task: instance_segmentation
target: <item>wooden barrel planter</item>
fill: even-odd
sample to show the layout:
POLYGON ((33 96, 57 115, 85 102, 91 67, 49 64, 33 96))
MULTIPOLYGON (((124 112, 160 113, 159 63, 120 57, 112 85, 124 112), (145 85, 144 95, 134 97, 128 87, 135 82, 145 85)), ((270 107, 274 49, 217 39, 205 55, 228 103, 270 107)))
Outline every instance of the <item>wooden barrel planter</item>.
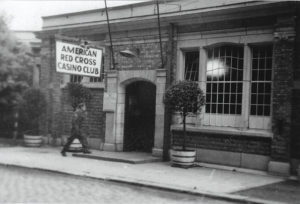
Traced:
POLYGON ((24 146, 29 147, 40 147, 42 144, 43 140, 43 136, 35 135, 30 135, 24 134, 24 146))
POLYGON ((71 152, 82 152, 83 150, 82 145, 78 139, 76 138, 69 147, 68 151, 71 152))
POLYGON ((186 151, 173 149, 171 151, 171 158, 172 166, 179 167, 188 168, 193 166, 196 156, 196 150, 184 150, 186 151))

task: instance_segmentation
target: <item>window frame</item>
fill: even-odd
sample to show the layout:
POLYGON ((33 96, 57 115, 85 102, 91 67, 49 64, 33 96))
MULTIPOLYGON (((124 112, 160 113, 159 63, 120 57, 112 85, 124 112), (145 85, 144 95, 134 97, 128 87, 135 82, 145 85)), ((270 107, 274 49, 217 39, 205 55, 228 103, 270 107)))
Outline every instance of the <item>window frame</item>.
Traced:
MULTIPOLYGON (((265 46, 271 46, 272 52, 272 62, 271 69, 272 67, 271 79, 271 83, 270 102, 270 115, 268 116, 257 116, 251 115, 250 110, 251 112, 251 91, 252 73, 250 73, 249 79, 250 83, 249 90, 249 112, 249 125, 248 123, 249 129, 256 129, 253 127, 261 127, 257 129, 265 129, 270 130, 271 128, 272 121, 273 97, 273 77, 274 73, 273 69, 274 65, 274 48, 272 43, 271 42, 267 42, 265 43, 253 43, 249 44, 249 50, 253 49, 254 47, 265 46)), ((250 60, 249 58, 250 64, 250 72, 252 72, 252 60, 253 54, 250 50, 250 60)))
MULTIPOLYGON (((251 89, 250 91, 251 85, 252 59, 252 46, 267 46, 272 45, 272 41, 265 41, 263 42, 255 43, 221 42, 213 43, 209 45, 203 46, 199 45, 197 48, 193 47, 186 47, 178 49, 179 53, 177 55, 179 58, 178 62, 180 69, 177 73, 177 79, 181 80, 184 79, 185 67, 185 56, 184 52, 194 50, 199 50, 199 71, 198 82, 201 89, 206 91, 206 65, 208 58, 207 48, 211 48, 226 45, 243 46, 244 50, 243 65, 243 77, 242 84, 243 82, 242 105, 242 112, 240 116, 237 120, 237 123, 228 127, 237 128, 243 130, 254 130, 256 129, 266 131, 271 131, 272 109, 272 90, 271 93, 270 116, 264 117, 251 116, 250 109, 251 89), (257 124, 265 124, 260 126, 257 124)), ((197 126, 216 127, 225 128, 228 126, 218 125, 220 118, 216 120, 214 124, 207 125, 205 122, 206 107, 204 106, 202 110, 200 115, 194 115, 189 117, 188 119, 197 126)), ((273 87, 273 77, 274 73, 272 70, 271 87, 271 91, 273 87)), ((272 60, 272 69, 273 67, 273 59, 272 60)), ((272 53, 272 57, 274 56, 272 53)))

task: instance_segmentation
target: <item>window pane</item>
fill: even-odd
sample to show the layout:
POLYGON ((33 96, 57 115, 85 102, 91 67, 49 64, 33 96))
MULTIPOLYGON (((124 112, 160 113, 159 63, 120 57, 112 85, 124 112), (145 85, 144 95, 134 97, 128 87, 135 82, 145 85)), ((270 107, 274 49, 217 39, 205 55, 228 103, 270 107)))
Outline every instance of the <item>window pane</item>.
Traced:
POLYGON ((225 94, 224 99, 224 103, 229 103, 230 94, 225 94))
POLYGON ((242 93, 242 89, 243 85, 242 87, 243 84, 242 83, 238 83, 237 85, 238 87, 237 91, 238 93, 242 93))
POLYGON ((229 114, 229 106, 230 105, 226 104, 224 106, 224 114, 229 114))
POLYGON ((266 81, 271 81, 272 79, 272 70, 266 70, 266 81))
POLYGON ((253 59, 252 64, 252 69, 258 69, 258 59, 253 59))
POLYGON ((218 104, 218 108, 217 112, 219 113, 223 113, 223 105, 222 104, 218 104))
POLYGON ((252 83, 251 88, 251 92, 253 93, 257 93, 257 83, 252 83))
POLYGON ((270 115, 270 106, 265 106, 264 109, 264 115, 270 115))
POLYGON ((271 104, 271 95, 270 94, 266 94, 265 97, 265 102, 264 100, 265 103, 263 104, 271 104))
POLYGON ((208 92, 212 91, 211 90, 211 83, 207 83, 206 86, 207 93, 208 92))
POLYGON ((216 94, 212 94, 212 102, 216 103, 217 101, 217 95, 216 94))
POLYGON ((206 112, 211 112, 211 107, 210 103, 206 103, 205 110, 206 108, 206 112))
POLYGON ((256 70, 252 70, 252 81, 257 81, 258 77, 258 71, 256 70))
POLYGON ((266 69, 272 69, 272 58, 268 58, 266 62, 266 69))
POLYGON ((206 97, 206 103, 212 102, 211 101, 211 94, 207 94, 206 97))
POLYGON ((218 103, 224 104, 223 103, 223 94, 218 94, 218 103))
POLYGON ((237 87, 236 83, 232 83, 231 86, 231 93, 236 93, 237 91, 237 87))
POLYGON ((233 105, 230 105, 230 114, 235 114, 235 107, 237 106, 233 105))
POLYGON ((259 83, 258 86, 258 93, 264 93, 264 83, 259 83))
POLYGON ((257 95, 255 94, 251 94, 251 104, 256 104, 257 102, 257 95))
POLYGON ((242 110, 241 105, 237 105, 236 109, 236 113, 238 114, 242 114, 241 113, 242 110))
POLYGON ((216 93, 218 89, 218 84, 217 83, 213 83, 212 88, 213 86, 212 91, 212 92, 216 93))
POLYGON ((198 81, 199 71, 199 51, 192 51, 190 52, 186 52, 185 55, 185 80, 196 81, 198 81))
POLYGON ((258 99, 257 104, 264 104, 264 95, 260 94, 258 94, 258 99))
POLYGON ((263 70, 259 70, 258 73, 258 80, 260 81, 264 81, 265 79, 265 72, 267 71, 263 70))
POLYGON ((242 103, 242 94, 237 94, 237 103, 242 103))
POLYGON ((263 114, 263 107, 264 106, 261 105, 257 106, 257 114, 258 116, 262 116, 263 114))
POLYGON ((216 104, 212 104, 211 107, 211 113, 216 113, 216 104))
POLYGON ((256 115, 256 106, 255 105, 251 105, 251 115, 256 115))
POLYGON ((271 83, 266 83, 265 86, 265 92, 267 93, 271 93, 271 83))

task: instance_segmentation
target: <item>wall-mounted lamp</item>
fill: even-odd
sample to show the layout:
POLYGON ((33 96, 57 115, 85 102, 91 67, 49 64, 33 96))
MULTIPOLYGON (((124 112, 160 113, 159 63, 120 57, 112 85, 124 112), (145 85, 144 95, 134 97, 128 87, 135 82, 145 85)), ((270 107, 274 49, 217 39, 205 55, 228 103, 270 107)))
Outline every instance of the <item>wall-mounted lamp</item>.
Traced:
POLYGON ((140 50, 136 48, 128 49, 128 48, 119 52, 122 56, 130 58, 137 57, 139 56, 140 52, 140 50))

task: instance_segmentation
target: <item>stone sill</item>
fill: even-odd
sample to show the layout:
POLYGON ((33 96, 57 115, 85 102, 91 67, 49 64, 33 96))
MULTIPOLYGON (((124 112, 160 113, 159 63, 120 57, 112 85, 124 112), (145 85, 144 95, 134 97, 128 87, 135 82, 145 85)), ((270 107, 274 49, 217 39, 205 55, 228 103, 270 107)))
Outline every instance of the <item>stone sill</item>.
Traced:
MULTIPOLYGON (((104 82, 92 83, 94 82, 83 82, 82 85, 88 88, 96 88, 94 89, 98 88, 103 89, 105 88, 105 86, 104 82)), ((62 84, 61 83, 60 88, 66 88, 67 84, 62 84)))
MULTIPOLYGON (((214 133, 213 134, 233 135, 241 136, 258 137, 271 138, 273 137, 273 133, 267 130, 246 129, 244 130, 231 127, 223 127, 203 126, 195 126, 187 125, 185 129, 189 132, 214 133)), ((179 125, 173 125, 171 126, 171 130, 183 131, 183 125, 181 124, 179 125)))

